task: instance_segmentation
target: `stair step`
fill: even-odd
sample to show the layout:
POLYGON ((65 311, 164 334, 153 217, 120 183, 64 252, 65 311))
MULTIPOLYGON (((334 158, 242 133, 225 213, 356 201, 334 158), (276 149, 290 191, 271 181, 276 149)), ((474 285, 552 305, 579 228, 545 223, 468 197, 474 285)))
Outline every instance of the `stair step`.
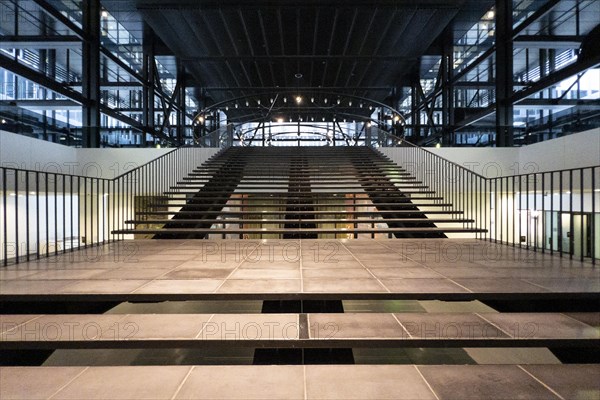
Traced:
MULTIPOLYGON (((334 200, 343 201, 345 205, 351 202, 382 200, 394 200, 408 202, 412 200, 445 200, 440 196, 432 196, 418 197, 392 193, 382 195, 364 194, 360 196, 354 194, 347 197, 344 193, 336 194, 322 195, 319 193, 309 193, 271 192, 267 195, 264 193, 254 193, 250 194, 245 197, 239 196, 235 193, 219 197, 212 195, 203 196, 203 192, 200 192, 192 197, 194 200, 204 198, 215 200, 241 201, 272 200, 312 200, 315 202, 326 200, 334 200)), ((170 197, 175 200, 182 200, 182 197, 170 197)))
MULTIPOLYGON (((219 204, 206 204, 182 203, 173 201, 168 203, 151 203, 146 205, 150 207, 186 207, 186 209, 196 209, 211 208, 216 206, 234 208, 266 208, 299 207, 322 208, 328 208, 332 209, 339 208, 345 209, 349 207, 358 208, 383 207, 407 208, 420 207, 449 207, 452 205, 448 203, 385 203, 363 204, 326 204, 304 203, 297 204, 295 203, 281 203, 277 204, 267 203, 241 204, 234 204, 228 203, 223 205, 219 204)), ((419 212, 419 210, 414 210, 415 212, 419 212)))
MULTIPOLYGON (((255 188, 253 193, 252 188, 242 188, 239 190, 220 190, 222 191, 212 190, 202 191, 203 194, 222 194, 227 193, 240 195, 245 194, 251 195, 261 193, 257 191, 264 188, 255 188)), ((434 194, 437 192, 430 190, 422 190, 418 191, 408 190, 396 191, 374 191, 379 194, 387 192, 401 194, 434 194)), ((309 193, 322 194, 336 194, 340 195, 361 194, 368 194, 364 191, 357 192, 343 191, 331 191, 327 191, 311 192, 309 193)), ((165 191, 164 194, 177 194, 194 195, 200 192, 196 191, 165 191)), ((273 187, 265 189, 278 189, 278 187, 273 187)), ((321 190, 328 189, 330 188, 324 188, 321 190)))
MULTIPOLYGON (((161 229, 154 229, 116 230, 111 232, 114 234, 199 234, 275 234, 281 235, 290 234, 383 234, 406 233, 484 233, 488 230, 476 228, 459 228, 449 227, 445 228, 431 227, 413 227, 391 228, 289 228, 230 228, 226 229, 212 228, 172 228, 166 227, 161 229)), ((176 223, 176 220, 170 220, 166 222, 176 223)))
POLYGON ((378 219, 306 219, 301 219, 296 219, 185 219, 151 220, 129 220, 124 222, 128 224, 163 224, 172 222, 179 224, 189 224, 206 223, 231 225, 236 224, 277 224, 300 223, 322 224, 327 223, 341 224, 350 223, 372 224, 373 223, 399 223, 408 224, 431 223, 474 223, 473 219, 439 219, 417 218, 400 218, 378 219))
POLYGON ((433 347, 455 348, 470 347, 597 347, 600 342, 597 328, 561 313, 358 313, 310 314, 96 314, 2 315, 2 332, 0 336, 0 350, 15 349, 149 348, 168 347, 179 348, 192 347, 215 348, 221 346, 235 346, 281 348, 312 348, 316 347, 339 348, 368 347, 418 348, 433 347), (94 334, 88 328, 93 324, 94 334))
MULTIPOLYGON (((328 183, 351 182, 357 182, 361 181, 372 182, 381 182, 398 183, 402 182, 423 183, 420 181, 416 181, 416 177, 408 178, 389 178, 391 179, 383 178, 369 178, 365 179, 354 176, 350 177, 342 177, 335 179, 323 178, 319 177, 311 177, 310 182, 328 183)), ((290 182, 290 178, 262 177, 250 177, 246 176, 241 180, 246 181, 273 182, 275 181, 290 182)), ((195 178, 194 177, 182 177, 183 181, 177 183, 187 183, 188 181, 195 182, 208 182, 211 180, 207 178, 195 178)), ((224 178, 219 181, 228 182, 224 178)), ((238 182, 240 180, 238 179, 230 181, 238 182)))
MULTIPOLYGON (((136 212, 137 215, 174 215, 176 214, 187 215, 260 215, 261 211, 218 211, 209 210, 205 211, 144 211, 136 212)), ((389 210, 367 211, 352 211, 340 210, 338 211, 311 211, 310 215, 373 215, 406 214, 411 214, 420 213, 421 211, 416 212, 413 210, 389 210)), ((307 211, 268 211, 267 215, 305 215, 307 211)), ((424 212, 425 214, 463 215, 464 211, 447 211, 435 210, 424 212)))
MULTIPOLYGON (((293 176, 288 172, 275 169, 263 169, 241 170, 235 172, 227 170, 215 169, 211 172, 207 171, 200 171, 194 170, 187 175, 190 176, 213 176, 218 172, 223 172, 218 175, 223 176, 239 177, 241 173, 253 176, 287 176, 285 177, 293 176)), ((391 177, 400 177, 413 176, 407 172, 396 172, 386 171, 375 174, 371 171, 367 174, 363 174, 359 171, 352 174, 345 172, 341 172, 337 173, 332 171, 315 170, 308 171, 298 171, 305 173, 317 173, 321 176, 329 177, 346 176, 352 175, 353 176, 357 176, 363 179, 368 179, 368 177, 372 177, 381 178, 382 176, 391 177)))
POLYGON ((7 399, 61 398, 82 399, 102 398, 107 399, 226 399, 242 398, 265 399, 404 399, 446 399, 487 398, 491 400, 524 398, 537 399, 572 399, 597 398, 600 387, 597 377, 600 373, 600 366, 596 364, 529 365, 333 365, 201 365, 135 366, 23 367, 6 367, 0 368, 3 383, 0 387, 0 398, 7 399))
MULTIPOLYGON (((375 191, 379 189, 425 189, 429 187, 425 185, 403 185, 383 184, 379 185, 373 184, 368 184, 362 185, 359 183, 352 185, 326 184, 317 184, 309 182, 300 184, 293 182, 288 182, 279 184, 261 183, 244 183, 240 182, 235 185, 236 190, 245 189, 251 189, 255 190, 260 189, 280 189, 284 188, 295 189, 305 189, 309 191, 312 189, 323 189, 323 188, 340 190, 345 189, 356 189, 373 190, 375 191)), ((178 185, 174 186, 171 186, 170 189, 202 189, 206 187, 206 185, 178 185)), ((210 182, 216 184, 221 183, 221 181, 210 182)))

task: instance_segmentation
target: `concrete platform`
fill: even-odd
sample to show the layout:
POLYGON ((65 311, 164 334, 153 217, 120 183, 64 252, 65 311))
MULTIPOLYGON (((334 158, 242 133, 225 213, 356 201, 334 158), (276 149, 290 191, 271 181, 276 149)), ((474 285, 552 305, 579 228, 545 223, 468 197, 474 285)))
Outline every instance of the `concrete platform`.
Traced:
POLYGON ((87 367, 12 367, 0 368, 0 398, 5 399, 191 399, 302 399, 490 399, 597 399, 600 395, 600 366, 596 365, 409 365, 307 365, 302 366, 173 366, 87 367))
POLYGON ((35 301, 84 300, 88 301, 246 299, 436 299, 440 300, 537 299, 583 299, 598 300, 600 296, 600 273, 592 264, 563 257, 476 240, 439 239, 343 240, 266 240, 135 240, 119 242, 10 266, 0 269, 0 301, 35 301))
POLYGON ((582 322, 598 318, 598 313, 583 313, 575 317, 559 313, 318 313, 311 314, 187 314, 21 315, 0 315, 0 349, 167 348, 211 348, 237 346, 259 348, 326 348, 387 347, 391 348, 430 347, 459 348, 466 347, 600 347, 600 325, 582 322))

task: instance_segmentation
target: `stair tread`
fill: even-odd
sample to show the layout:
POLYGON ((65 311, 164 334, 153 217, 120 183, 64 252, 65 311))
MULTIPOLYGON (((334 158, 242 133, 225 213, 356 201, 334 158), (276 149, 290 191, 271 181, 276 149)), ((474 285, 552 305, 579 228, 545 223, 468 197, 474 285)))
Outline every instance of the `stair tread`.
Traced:
POLYGON ((322 399, 326 398, 397 399, 475 398, 487 398, 491 400, 523 398, 539 399, 546 398, 559 398, 555 393, 566 399, 594 398, 600 390, 600 384, 597 378, 600 373, 600 364, 529 365, 525 364, 483 365, 333 365, 202 365, 134 366, 22 367, 0 367, 3 383, 0 387, 0 398, 47 398, 55 394, 57 398, 127 398, 133 400, 145 398, 164 398, 231 399, 240 397, 262 399, 322 399))
POLYGON ((69 347, 145 347, 165 342, 182 346, 215 345, 220 342, 234 342, 238 345, 256 346, 260 341, 275 347, 311 346, 346 347, 365 346, 422 347, 442 344, 446 347, 487 347, 525 345, 529 347, 566 346, 581 346, 583 342, 600 344, 598 329, 562 313, 324 313, 283 314, 56 314, 34 315, 2 315, 3 330, 0 334, 0 349, 34 347, 60 348, 69 347), (86 334, 91 323, 100 329, 97 335, 86 334), (49 334, 49 326, 55 326, 54 334, 49 334), (301 325, 301 318, 305 319, 306 325, 301 325))

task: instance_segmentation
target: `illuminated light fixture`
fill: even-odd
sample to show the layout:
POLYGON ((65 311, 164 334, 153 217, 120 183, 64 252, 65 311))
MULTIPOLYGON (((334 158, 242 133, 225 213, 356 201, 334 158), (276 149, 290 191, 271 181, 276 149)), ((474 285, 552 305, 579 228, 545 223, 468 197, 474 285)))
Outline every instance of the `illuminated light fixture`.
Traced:
POLYGON ((440 142, 439 142, 437 143, 436 143, 435 147, 437 148, 441 148, 442 146, 440 142))
POLYGON ((352 105, 352 101, 348 101, 350 102, 348 103, 351 108, 352 105))
POLYGON ((261 104, 261 100, 259 98, 257 101, 258 106, 259 105, 261 104))
POLYGON ((314 121, 314 117, 311 117, 311 121, 315 122, 314 121))
POLYGON ((295 99, 297 104, 300 104, 302 102, 302 98, 301 96, 297 96, 295 99))
POLYGON ((283 123, 284 121, 284 119, 280 117, 280 118, 277 119, 278 124, 279 123, 283 123))
POLYGON ((323 123, 325 121, 325 117, 323 117, 322 119, 323 123))
POLYGON ((204 117, 202 116, 201 115, 198 119, 199 124, 200 123, 203 123, 204 121, 204 117))
POLYGON ((284 103, 287 103, 287 97, 284 97, 283 99, 284 103))
POLYGON ((245 103, 246 107, 250 106, 249 105, 249 103, 247 100, 245 103))
POLYGON ((108 18, 108 12, 106 11, 102 11, 102 14, 101 14, 103 18, 108 18))
POLYGON ((3 118, 1 121, 2 124, 5 124, 6 122, 5 118, 4 120, 3 118))
POLYGON ((372 125, 371 121, 368 121, 367 123, 367 127, 371 127, 372 125))
POLYGON ((595 189, 594 192, 600 192, 600 189, 595 189))
POLYGON ((328 99, 326 98, 324 98, 324 103, 327 104, 328 103, 328 99))
POLYGON ((359 107, 362 108, 363 107, 363 103, 359 103, 359 107))
POLYGON ((570 195, 571 193, 571 191, 566 191, 565 194, 570 195))
POLYGON ((495 16, 495 12, 492 10, 490 10, 486 15, 487 18, 489 19, 493 19, 495 16))
POLYGON ((158 149, 162 148, 161 147, 161 146, 158 142, 155 147, 158 149))
POLYGON ((369 111, 370 109, 372 111, 373 108, 371 104, 369 107, 369 111))
POLYGON ((273 98, 270 98, 270 103, 273 103, 273 98))
POLYGON ((37 193, 33 191, 30 191, 29 193, 30 195, 34 195, 37 193))
POLYGON ((11 197, 15 197, 16 195, 14 192, 9 194, 11 197))
POLYGON ((311 97, 311 103, 314 103, 315 100, 314 97, 311 97))
POLYGON ((394 122, 399 122, 400 118, 398 115, 395 115, 394 118, 394 122))
POLYGON ((337 99, 337 103, 338 105, 342 102, 341 101, 340 99, 337 99))
POLYGON ((235 106, 236 109, 240 106, 236 103, 235 106))
POLYGON ((229 111, 229 106, 226 106, 225 109, 227 111, 229 111))

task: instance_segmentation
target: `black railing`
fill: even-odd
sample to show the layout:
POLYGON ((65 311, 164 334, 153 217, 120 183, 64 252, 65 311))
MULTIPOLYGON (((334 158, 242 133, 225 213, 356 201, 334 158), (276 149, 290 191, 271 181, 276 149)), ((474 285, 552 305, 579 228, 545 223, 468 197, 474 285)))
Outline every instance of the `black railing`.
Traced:
POLYGON ((163 192, 180 180, 191 170, 202 164, 217 149, 179 148, 112 179, 4 167, 0 167, 0 220, 2 228, 0 232, 0 260, 4 265, 21 262, 124 239, 132 237, 127 235, 113 235, 111 231, 124 229, 126 220, 133 218, 135 211, 155 199, 164 197, 163 192))
MULTIPOLYGON (((445 208, 464 211, 455 218, 474 222, 457 222, 457 226, 486 230, 475 234, 476 238, 574 258, 595 260, 600 258, 600 215, 598 208, 600 193, 598 186, 600 166, 490 178, 485 177, 429 151, 377 130, 372 130, 369 143, 372 147, 394 146, 394 152, 387 155, 443 198, 434 202, 451 203, 445 208)), ((165 203, 166 192, 187 174, 217 152, 217 148, 179 148, 113 179, 90 177, 4 167, 0 167, 1 212, 0 257, 2 263, 19 262, 119 240, 135 238, 133 235, 113 235, 111 231, 121 231, 126 228, 125 221, 135 219, 136 210, 150 210, 165 203)), ((231 131, 223 130, 212 135, 211 140, 203 145, 232 145, 231 131)), ((427 215, 428 207, 421 207, 421 211, 427 215)))
POLYGON ((463 217, 475 220, 471 227, 488 230, 486 233, 476 233, 477 238, 538 251, 558 254, 582 260, 588 259, 595 263, 600 257, 600 185, 600 165, 571 169, 487 178, 471 170, 399 138, 386 136, 385 132, 381 132, 376 136, 384 138, 374 142, 374 148, 395 147, 394 153, 386 154, 435 191, 443 200, 438 201, 451 203, 453 208, 464 212, 463 217))

